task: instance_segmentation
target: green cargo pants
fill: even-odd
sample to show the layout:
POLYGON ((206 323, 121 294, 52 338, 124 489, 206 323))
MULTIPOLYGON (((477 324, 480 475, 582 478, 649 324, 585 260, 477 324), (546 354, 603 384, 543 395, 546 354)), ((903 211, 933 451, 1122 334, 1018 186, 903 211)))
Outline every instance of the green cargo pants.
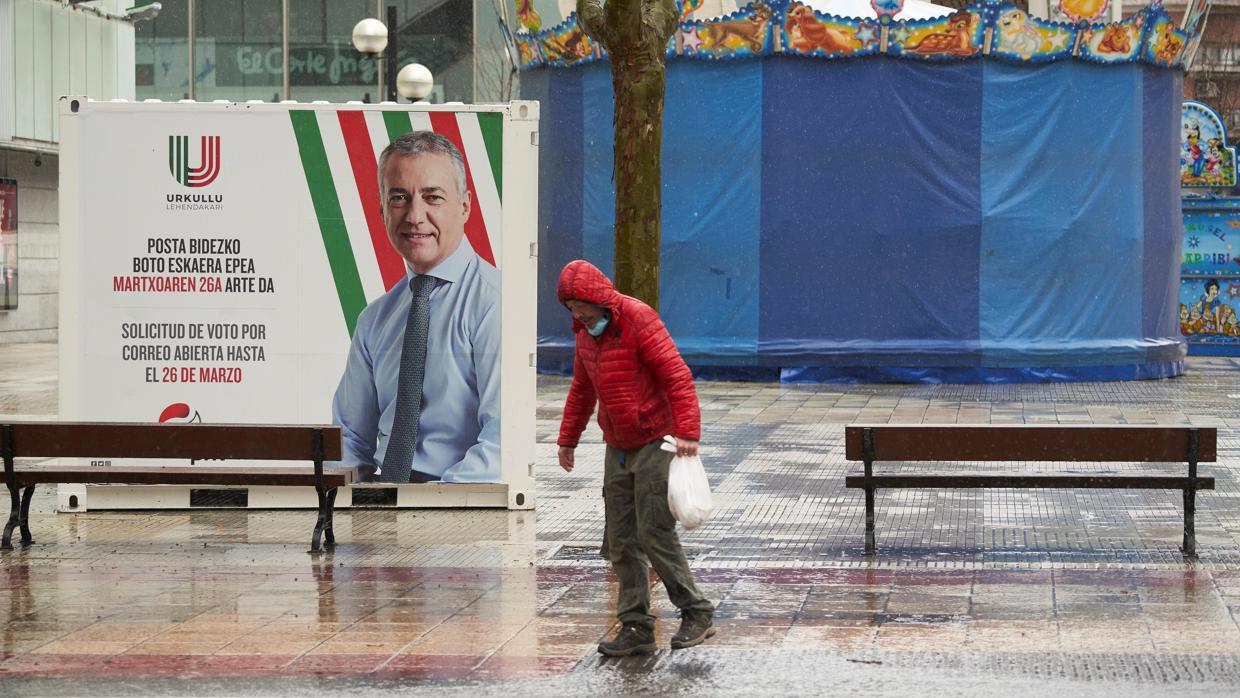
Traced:
POLYGON ((713 615, 714 607, 697 589, 675 529, 675 520, 668 507, 667 496, 669 465, 674 455, 659 448, 661 441, 656 441, 640 448, 624 450, 607 446, 605 458, 604 489, 606 516, 607 555, 619 580, 620 587, 617 614, 622 623, 631 623, 653 629, 655 617, 650 611, 648 567, 652 566, 663 582, 671 602, 683 612, 713 615))

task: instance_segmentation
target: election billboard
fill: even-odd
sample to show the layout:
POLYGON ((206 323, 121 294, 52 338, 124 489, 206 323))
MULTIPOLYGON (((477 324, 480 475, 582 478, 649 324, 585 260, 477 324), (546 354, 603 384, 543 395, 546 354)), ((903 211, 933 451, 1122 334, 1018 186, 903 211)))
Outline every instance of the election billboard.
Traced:
POLYGON ((64 97, 61 102, 61 419, 77 421, 342 424, 347 465, 375 483, 430 483, 400 495, 404 504, 529 507, 533 505, 535 268, 538 104, 526 101, 500 105, 416 105, 106 102, 64 97))

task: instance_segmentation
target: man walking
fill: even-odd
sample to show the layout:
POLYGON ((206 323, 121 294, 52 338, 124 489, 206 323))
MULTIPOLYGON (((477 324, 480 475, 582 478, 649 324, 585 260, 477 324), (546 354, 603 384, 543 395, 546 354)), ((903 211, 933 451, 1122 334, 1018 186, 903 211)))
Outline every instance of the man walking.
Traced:
POLYGON ((559 464, 570 473, 575 465, 575 447, 597 403, 599 410, 598 421, 607 445, 604 478, 608 556, 620 585, 617 609, 622 628, 613 639, 599 644, 599 652, 613 657, 654 651, 654 617, 650 611, 648 567, 652 565, 667 589, 670 600, 680 609, 682 622, 671 642, 672 649, 691 647, 714 635, 713 606, 697 589, 679 541, 667 500, 668 472, 672 454, 660 449, 663 435, 675 436, 677 455, 696 456, 700 434, 700 413, 692 376, 655 310, 641 301, 618 293, 609 279, 595 266, 579 259, 568 264, 561 273, 556 296, 572 313, 576 342, 573 380, 566 402, 559 438, 559 464))

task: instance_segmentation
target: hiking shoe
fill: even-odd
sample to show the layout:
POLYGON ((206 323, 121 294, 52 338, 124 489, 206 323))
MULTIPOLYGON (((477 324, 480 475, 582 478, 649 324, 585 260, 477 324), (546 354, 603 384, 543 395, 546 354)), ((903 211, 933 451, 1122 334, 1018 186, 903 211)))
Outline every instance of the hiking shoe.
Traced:
POLYGON ((670 645, 672 649, 682 649, 698 645, 716 634, 711 615, 689 614, 682 614, 682 621, 678 631, 671 640, 670 645))
POLYGON ((653 652, 656 648, 655 636, 651 630, 635 624, 625 624, 613 639, 599 644, 598 649, 600 653, 609 656, 618 657, 636 654, 647 654, 653 652))

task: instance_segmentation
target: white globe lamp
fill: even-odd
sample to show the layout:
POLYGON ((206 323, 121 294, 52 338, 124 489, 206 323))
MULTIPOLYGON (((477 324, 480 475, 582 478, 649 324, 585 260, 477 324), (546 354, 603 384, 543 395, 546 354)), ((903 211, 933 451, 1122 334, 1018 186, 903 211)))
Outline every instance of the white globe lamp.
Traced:
POLYGON ((422 100, 431 94, 434 84, 432 72, 423 65, 415 63, 407 65, 399 71, 396 80, 397 91, 402 96, 413 101, 422 100))
POLYGON ((352 43, 359 52, 371 55, 376 55, 384 51, 388 43, 388 30, 384 23, 374 18, 366 18, 356 24, 352 33, 352 43))

